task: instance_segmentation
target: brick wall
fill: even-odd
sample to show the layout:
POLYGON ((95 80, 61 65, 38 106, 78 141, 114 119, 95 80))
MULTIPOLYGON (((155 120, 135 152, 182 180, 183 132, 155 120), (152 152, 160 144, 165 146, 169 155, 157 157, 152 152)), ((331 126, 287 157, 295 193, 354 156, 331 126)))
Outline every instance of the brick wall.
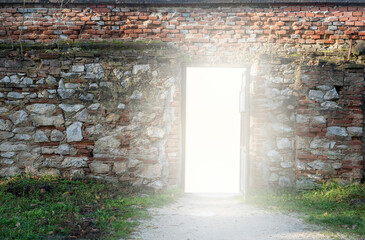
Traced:
POLYGON ((250 185, 312 188, 326 179, 337 178, 344 182, 360 180, 363 160, 361 151, 363 120, 363 72, 365 28, 365 6, 311 5, 283 5, 259 6, 240 5, 167 7, 159 6, 154 7, 107 5, 47 5, 27 4, 24 10, 21 5, 4 5, 0 7, 1 73, 1 117, 4 121, 0 150, 3 176, 28 169, 38 173, 48 172, 70 176, 74 172, 95 177, 160 187, 168 184, 173 185, 181 183, 182 164, 181 153, 181 85, 182 77, 180 64, 237 65, 251 65, 250 108, 250 185), (46 113, 35 112, 29 105, 37 104, 56 105, 49 113, 55 121, 46 126, 38 126, 32 118, 46 113), (154 92, 162 97, 158 100, 141 101, 139 85, 132 85, 127 90, 123 88, 125 79, 133 79, 138 83, 151 84, 151 91, 142 92, 142 96, 152 96, 154 92), (67 130, 75 121, 81 123, 83 141, 67 141, 67 130), (30 133, 16 133, 15 120, 23 117, 22 110, 32 119, 20 122, 21 127, 33 127, 30 133), (59 104, 82 104, 83 108, 67 114, 59 104), (84 122, 76 120, 82 109, 87 109, 88 119, 84 122), (69 145, 69 153, 65 155, 56 152, 63 143, 69 145), (64 135, 59 142, 50 140, 56 129, 64 135), (55 84, 46 84, 39 80, 54 77, 55 84), (18 53, 20 35, 23 43, 24 55, 18 53), (15 134, 29 134, 29 139, 16 139, 15 134), (20 150, 10 149, 6 142, 19 145, 20 150), (121 132, 134 126, 144 130, 121 132), (23 156, 25 152, 33 151, 35 157, 23 156), (108 45, 117 47, 118 51, 106 50, 108 45), (153 41, 158 41, 161 48, 153 48, 153 41), (92 109, 91 105, 98 103, 104 107, 92 109), (61 95, 71 93, 73 97, 64 99, 61 95), (105 142, 116 143, 117 147, 107 146, 105 142), (99 125, 106 126, 110 131, 100 130, 99 125), (101 97, 88 100, 88 94, 101 97), (124 104, 119 109, 114 100, 124 104), (141 69, 131 75, 135 66, 141 69), (345 65, 349 61, 361 64, 345 65), (100 71, 99 63, 105 75, 99 75, 100 71), (36 142, 47 138, 50 142, 36 142))
POLYGON ((0 11, 0 39, 7 42, 11 40, 16 41, 22 32, 22 39, 32 42, 49 42, 58 39, 64 41, 89 40, 118 39, 127 40, 146 39, 183 44, 206 43, 257 43, 324 44, 344 43, 346 39, 365 40, 364 22, 365 18, 365 6, 337 6, 329 4, 321 6, 291 6, 273 5, 269 7, 253 7, 242 5, 205 8, 194 7, 122 7, 115 5, 73 5, 69 4, 65 6, 57 5, 37 5, 27 4, 24 10, 21 5, 3 5, 0 11))

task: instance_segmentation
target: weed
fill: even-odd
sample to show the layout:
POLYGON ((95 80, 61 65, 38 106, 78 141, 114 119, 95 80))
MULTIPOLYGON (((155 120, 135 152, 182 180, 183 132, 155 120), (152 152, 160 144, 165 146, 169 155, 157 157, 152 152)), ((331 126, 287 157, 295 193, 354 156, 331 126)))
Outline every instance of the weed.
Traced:
POLYGON ((130 235, 138 225, 138 219, 148 217, 146 208, 160 206, 174 201, 177 192, 169 192, 158 194, 146 194, 140 189, 136 189, 130 186, 121 187, 108 183, 103 183, 90 180, 71 180, 55 178, 50 176, 43 177, 25 176, 16 176, 16 177, 0 181, 0 239, 43 239, 47 238, 58 239, 80 238, 85 239, 116 239, 130 235))
POLYGON ((334 231, 338 231, 344 233, 350 233, 365 237, 365 185, 353 184, 345 186, 342 186, 335 182, 330 182, 325 184, 320 188, 314 190, 302 191, 292 190, 294 191, 283 190, 258 193, 253 194, 246 202, 264 207, 264 208, 285 210, 291 212, 293 211, 298 212, 305 213, 304 220, 308 222, 323 225, 334 231))

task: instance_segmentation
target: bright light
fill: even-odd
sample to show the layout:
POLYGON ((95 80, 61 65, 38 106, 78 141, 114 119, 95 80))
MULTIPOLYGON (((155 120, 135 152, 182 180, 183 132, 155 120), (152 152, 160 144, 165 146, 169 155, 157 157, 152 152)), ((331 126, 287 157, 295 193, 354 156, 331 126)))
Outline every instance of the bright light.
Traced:
POLYGON ((240 154, 240 126, 239 95, 241 87, 241 80, 244 69, 240 68, 187 68, 186 95, 186 147, 185 178, 185 192, 239 192, 240 154))

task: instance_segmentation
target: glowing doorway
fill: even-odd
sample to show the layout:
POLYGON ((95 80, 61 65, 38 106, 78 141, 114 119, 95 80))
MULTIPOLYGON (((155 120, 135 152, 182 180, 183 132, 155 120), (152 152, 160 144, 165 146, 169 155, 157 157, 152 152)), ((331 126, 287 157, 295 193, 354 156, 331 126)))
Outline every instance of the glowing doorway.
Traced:
POLYGON ((240 182, 240 124, 241 120, 240 105, 240 95, 242 75, 245 69, 241 68, 187 68, 186 83, 186 124, 185 147, 185 192, 239 192, 240 182))

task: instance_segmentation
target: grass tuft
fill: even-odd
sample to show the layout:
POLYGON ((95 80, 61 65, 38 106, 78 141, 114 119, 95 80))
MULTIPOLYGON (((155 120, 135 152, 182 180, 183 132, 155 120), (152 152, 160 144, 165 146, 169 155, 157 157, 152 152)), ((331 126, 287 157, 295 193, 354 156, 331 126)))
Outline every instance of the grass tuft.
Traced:
POLYGON ((173 202, 179 192, 174 191, 157 194, 151 193, 146 194, 145 191, 128 186, 122 187, 108 183, 104 183, 91 180, 71 180, 55 178, 50 176, 38 177, 24 175, 0 180, 0 239, 116 239, 128 237, 138 226, 138 219, 148 217, 147 208, 152 207, 158 207, 173 202))
POLYGON ((344 233, 349 233, 364 237, 365 235, 365 186, 360 184, 353 184, 345 186, 340 185, 336 182, 330 182, 325 184, 320 188, 313 190, 302 191, 294 190, 284 190, 264 192, 258 192, 250 196, 246 201, 252 204, 269 209, 285 210, 291 212, 296 212, 305 213, 304 220, 310 223, 318 224, 327 227, 333 231, 344 233))

